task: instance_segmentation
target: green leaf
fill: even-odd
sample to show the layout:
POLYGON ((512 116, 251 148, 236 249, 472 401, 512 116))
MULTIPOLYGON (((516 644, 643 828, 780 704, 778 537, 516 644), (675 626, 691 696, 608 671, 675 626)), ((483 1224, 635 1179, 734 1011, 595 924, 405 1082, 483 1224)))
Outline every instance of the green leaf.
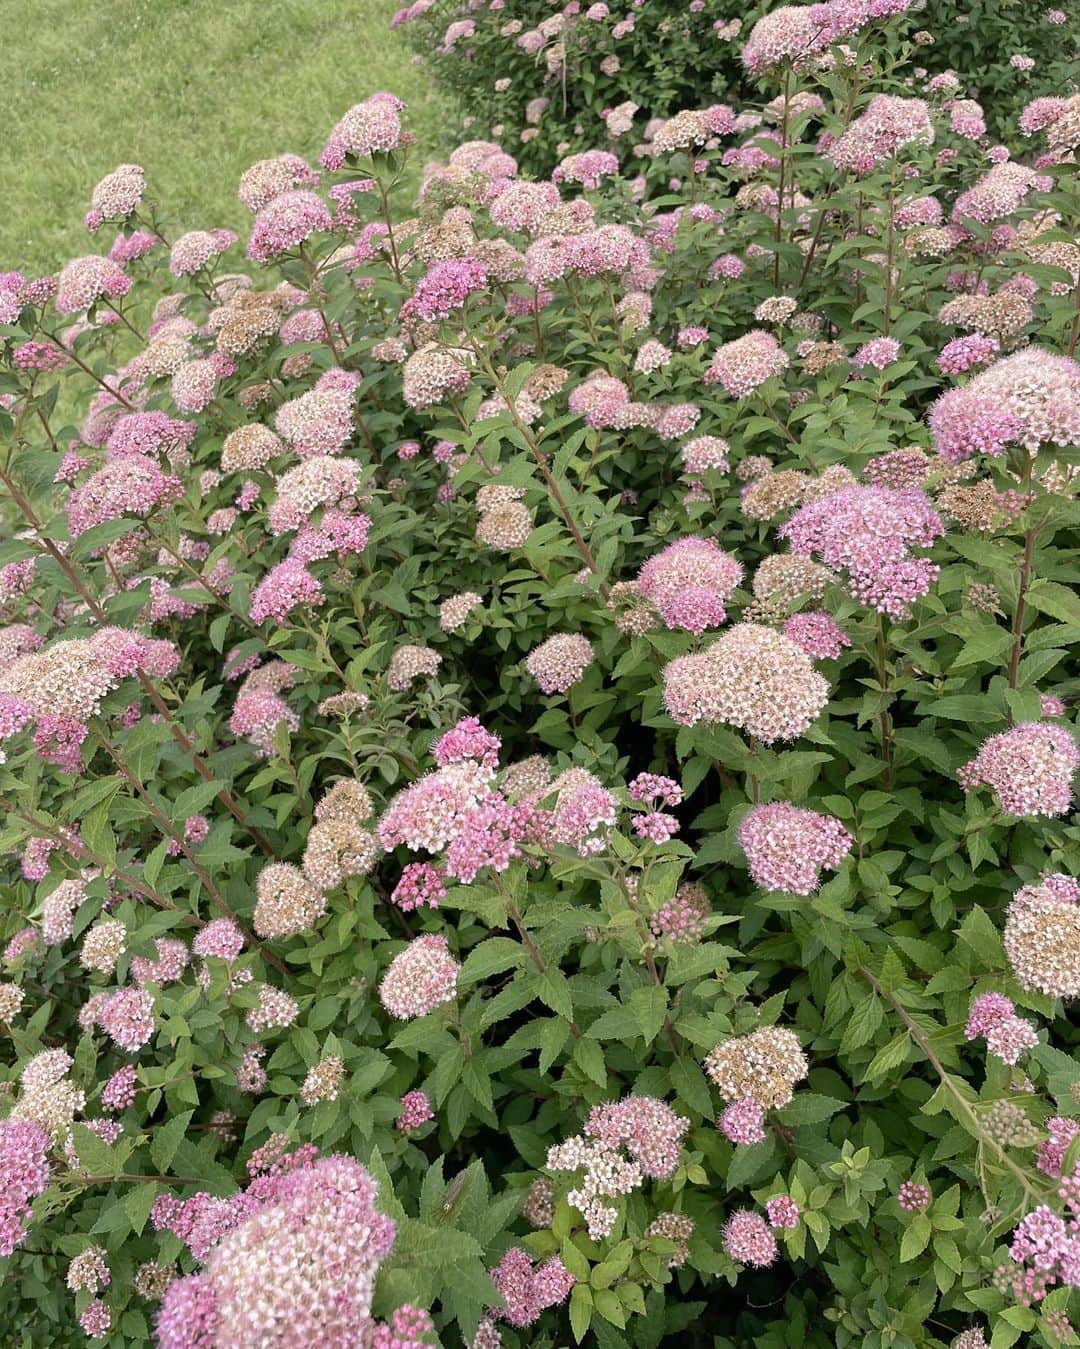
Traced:
POLYGON ((709 1086, 704 1075, 695 1063, 686 1058, 678 1058, 671 1064, 670 1071, 671 1081, 677 1096, 693 1109, 709 1120, 714 1119, 714 1108, 709 1086))
POLYGON ((634 990, 631 994, 629 1001, 639 1028, 647 1043, 651 1044, 656 1038, 663 1026, 667 1010, 667 996, 664 988, 655 986, 646 986, 634 990))
POLYGON ((586 1036, 581 1038, 575 1043, 573 1057, 575 1062, 590 1079, 602 1088, 607 1086, 607 1073, 605 1057, 600 1045, 594 1040, 586 1036))
POLYGON ((73 1125, 73 1138, 77 1157, 83 1170, 95 1177, 110 1178, 119 1174, 121 1165, 115 1149, 107 1144, 85 1125, 76 1121, 73 1125))
MULTIPOLYGON (((83 841, 92 852, 108 866, 112 866, 116 859, 116 840, 110 822, 112 811, 112 804, 115 794, 115 790, 87 812, 80 824, 80 833, 83 841)), ((120 787, 117 781, 116 790, 120 787)))
POLYGON ((520 943, 508 937, 492 937, 482 942, 471 951, 464 962, 458 977, 459 985, 466 985, 484 980, 522 963, 525 953, 520 943))
POLYGON ((1004 969, 1004 954, 1000 936, 990 918, 982 908, 976 906, 969 911, 962 922, 958 931, 958 937, 975 955, 984 969, 991 971, 1004 969))
POLYGON ((852 1010, 847 1019, 847 1024, 839 1047, 842 1054, 847 1054, 872 1040, 873 1036, 884 1020, 884 1011, 876 994, 870 992, 865 999, 852 1010))
POLYGON ((153 1133, 150 1146, 150 1151, 153 1162, 161 1174, 167 1174, 176 1152, 185 1136, 188 1125, 194 1112, 190 1111, 174 1117, 156 1128, 153 1133))
POLYGON ((908 1034, 904 1032, 899 1034, 877 1053, 865 1071, 866 1081, 872 1081, 886 1075, 905 1062, 910 1048, 908 1034))
POLYGON ((781 1123, 793 1127, 821 1123, 845 1108, 847 1103, 825 1096, 809 1092, 798 1092, 787 1106, 777 1112, 781 1123))
POLYGON ((914 1216, 905 1231, 901 1240, 900 1251, 900 1263, 905 1263, 917 1257, 926 1247, 932 1234, 932 1228, 929 1220, 925 1214, 919 1213, 914 1216))
POLYGON ((536 981, 537 996, 552 1010, 569 1021, 573 1021, 573 1008, 572 993, 566 977, 557 967, 549 966, 536 981))
POLYGON ((124 1197, 123 1204, 133 1230, 141 1235, 158 1191, 158 1187, 151 1183, 133 1184, 124 1197))
POLYGON ((571 1328, 576 1342, 580 1343, 588 1331, 593 1309, 593 1299, 591 1290, 586 1284, 578 1282, 572 1290, 569 1309, 571 1328))

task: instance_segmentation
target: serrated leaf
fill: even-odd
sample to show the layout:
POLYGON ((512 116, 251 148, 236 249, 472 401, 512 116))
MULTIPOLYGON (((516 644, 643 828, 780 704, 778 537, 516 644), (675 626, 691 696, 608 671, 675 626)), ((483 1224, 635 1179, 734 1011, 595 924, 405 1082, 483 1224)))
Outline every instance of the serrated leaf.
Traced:
POLYGON ((459 984, 463 986, 486 979, 522 963, 525 955, 524 949, 519 942, 507 937, 491 937, 477 945, 465 959, 458 977, 459 984))
POLYGON ((799 1127, 804 1125, 821 1123, 847 1107, 845 1102, 810 1092, 797 1092, 790 1103, 777 1112, 781 1122, 790 1127, 799 1127))
POLYGON ((178 1149, 185 1136, 187 1128, 194 1112, 190 1111, 173 1117, 163 1124, 155 1128, 151 1139, 150 1150, 152 1160, 161 1174, 167 1174, 178 1149))

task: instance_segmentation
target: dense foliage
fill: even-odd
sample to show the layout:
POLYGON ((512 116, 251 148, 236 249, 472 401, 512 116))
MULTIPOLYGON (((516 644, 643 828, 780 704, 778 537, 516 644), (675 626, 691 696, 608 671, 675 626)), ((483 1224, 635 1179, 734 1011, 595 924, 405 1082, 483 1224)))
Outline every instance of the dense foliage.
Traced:
POLYGON ((685 106, 654 131, 643 194, 598 145, 531 182, 497 144, 472 140, 426 171, 418 205, 403 199, 409 113, 392 94, 374 94, 331 128, 317 167, 291 154, 251 166, 238 189, 253 218, 246 245, 214 224, 175 234, 137 165, 123 165, 95 188, 86 225, 106 245, 46 278, 0 277, 3 352, 0 712, 4 830, 0 1236, 6 1344, 453 1346, 992 1346, 1071 1343, 1071 1291, 1080 1285, 1080 1048, 1065 1009, 1080 993, 1074 646, 1078 636, 1075 458, 1080 435, 1080 248, 1074 238, 1079 99, 1037 99, 999 145, 949 80, 910 86, 887 32, 904 0, 837 0, 770 14, 747 32, 741 58, 768 89, 761 104, 685 106))
MULTIPOLYGON (((611 142, 629 176, 635 157, 645 156, 655 123, 678 110, 715 101, 756 99, 764 86, 740 58, 743 43, 758 17, 782 7, 773 0, 757 0, 736 12, 715 0, 637 0, 626 6, 572 0, 563 6, 539 0, 419 0, 396 13, 393 24, 405 27, 420 61, 455 98, 464 131, 498 138, 527 172, 546 175, 565 154, 611 142)), ((1035 96, 1075 91, 1078 53, 1075 9, 1034 8, 1023 0, 926 0, 903 9, 888 38, 897 60, 912 56, 912 75, 958 73, 963 94, 982 101, 992 134, 1005 137, 1024 104, 1035 96)))

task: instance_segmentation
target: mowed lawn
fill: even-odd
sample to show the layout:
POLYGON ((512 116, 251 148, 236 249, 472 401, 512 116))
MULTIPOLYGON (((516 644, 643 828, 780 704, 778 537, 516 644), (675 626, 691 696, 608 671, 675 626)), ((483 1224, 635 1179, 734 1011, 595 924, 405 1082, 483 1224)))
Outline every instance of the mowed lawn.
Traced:
POLYGON ((232 227, 243 235, 251 220, 236 198, 238 176, 252 161, 289 151, 317 158, 329 128, 351 104, 382 88, 409 102, 408 124, 418 137, 417 164, 439 148, 440 102, 422 68, 412 67, 407 42, 387 25, 397 0, 76 0, 0 0, 0 24, 8 49, 3 141, 0 145, 0 270, 53 271, 72 255, 107 248, 114 234, 108 226, 93 240, 81 223, 94 184, 121 161, 141 163, 174 234, 190 228, 232 227))

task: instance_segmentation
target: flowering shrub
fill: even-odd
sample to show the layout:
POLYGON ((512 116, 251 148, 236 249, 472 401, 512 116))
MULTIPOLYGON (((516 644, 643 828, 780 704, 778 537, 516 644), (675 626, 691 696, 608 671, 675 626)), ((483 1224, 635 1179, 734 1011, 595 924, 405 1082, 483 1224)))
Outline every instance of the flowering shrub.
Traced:
POLYGON ((4 798, 0 1254, 10 1343, 206 1346, 653 1345, 685 1343, 692 1325, 721 1346, 1069 1343, 1069 1298, 1080 1283, 1080 1059, 1067 1001, 1080 995, 1073 645, 1077 638, 1075 468, 1080 402, 1075 96, 1034 100, 1007 144, 994 144, 944 88, 905 87, 885 35, 897 3, 828 4, 776 11, 745 33, 741 57, 768 88, 764 104, 682 106, 656 131, 650 174, 679 193, 638 206, 605 149, 534 182, 497 143, 471 140, 425 173, 418 206, 404 198, 409 110, 376 93, 330 127, 320 156, 262 160, 242 175, 248 238, 202 227, 174 237, 137 166, 123 165, 93 192, 88 224, 117 238, 46 278, 0 277, 3 531, 0 547, 0 785, 4 798))
POLYGON ((951 95, 950 130, 976 139, 990 126, 994 135, 1005 136, 1026 101, 1074 88, 1077 53, 1076 10, 983 0, 959 6, 949 0, 853 0, 798 6, 763 0, 735 9, 716 0, 631 0, 625 4, 569 0, 416 0, 395 13, 391 26, 404 27, 420 62, 457 98, 465 132, 496 138, 515 155, 524 170, 593 189, 611 171, 613 150, 625 174, 653 153, 695 144, 692 111, 723 99, 743 101, 757 97, 770 48, 795 58, 847 38, 867 16, 900 16, 889 34, 890 63, 912 55, 915 69, 902 72, 908 85, 930 76, 951 95), (657 125, 682 110, 657 143, 657 125))

